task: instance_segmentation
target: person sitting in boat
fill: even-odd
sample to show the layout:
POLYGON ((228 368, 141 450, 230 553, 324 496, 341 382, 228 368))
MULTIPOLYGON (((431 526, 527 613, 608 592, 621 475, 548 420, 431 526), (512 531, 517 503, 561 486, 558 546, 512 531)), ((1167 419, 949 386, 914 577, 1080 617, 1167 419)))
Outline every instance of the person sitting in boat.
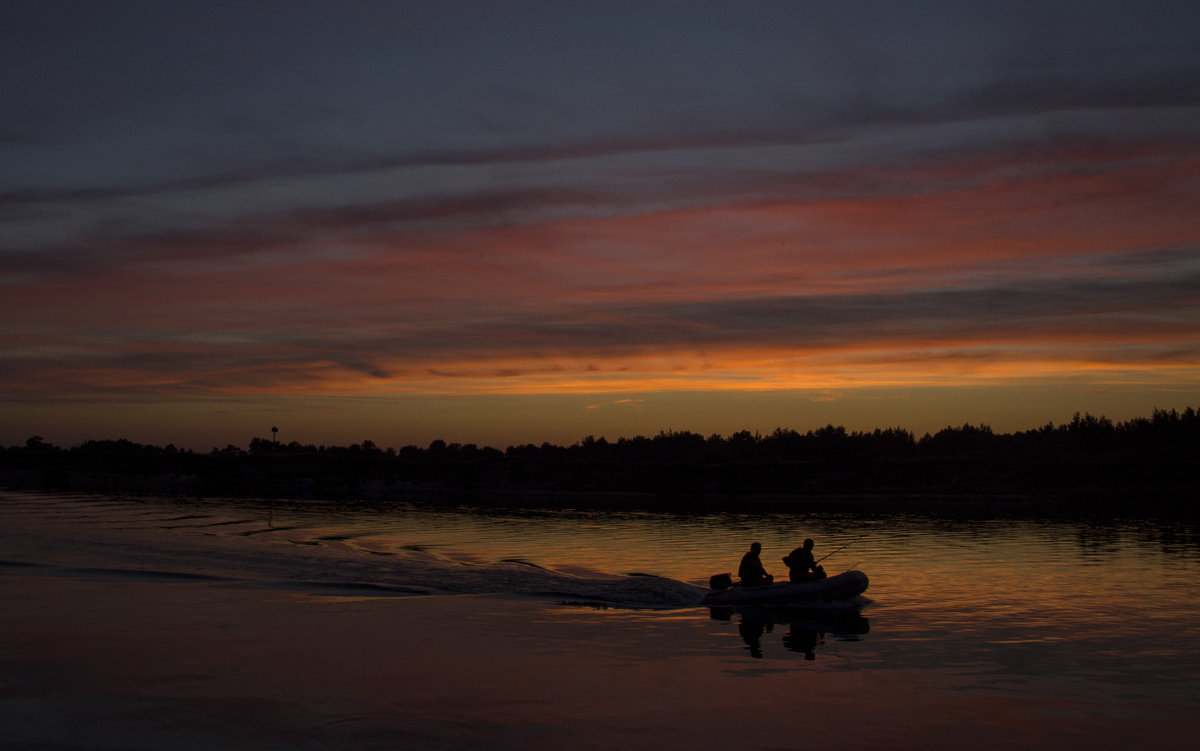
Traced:
POLYGON ((825 570, 815 562, 813 553, 814 541, 810 538, 804 540, 802 547, 797 548, 782 560, 789 569, 791 582, 796 583, 810 582, 826 578, 825 570))
POLYGON ((742 586, 749 587, 765 585, 773 583, 773 576, 766 572, 760 558, 762 546, 759 542, 753 542, 749 550, 743 557, 739 566, 738 573, 742 586))

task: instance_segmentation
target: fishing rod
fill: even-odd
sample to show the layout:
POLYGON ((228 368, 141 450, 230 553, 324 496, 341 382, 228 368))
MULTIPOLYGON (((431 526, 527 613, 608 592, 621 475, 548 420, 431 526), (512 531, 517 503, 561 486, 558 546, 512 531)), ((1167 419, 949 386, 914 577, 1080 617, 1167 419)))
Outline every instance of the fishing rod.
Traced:
POLYGON ((837 548, 814 562, 815 565, 828 558, 852 544, 864 538, 870 534, 871 530, 868 530, 867 532, 837 548))

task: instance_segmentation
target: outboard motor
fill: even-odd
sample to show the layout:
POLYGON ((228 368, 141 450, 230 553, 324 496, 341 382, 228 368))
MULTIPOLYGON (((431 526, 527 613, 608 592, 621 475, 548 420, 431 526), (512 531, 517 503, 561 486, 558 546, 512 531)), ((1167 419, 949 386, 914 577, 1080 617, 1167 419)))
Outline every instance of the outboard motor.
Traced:
POLYGON ((728 573, 717 574, 710 577, 710 589, 719 591, 728 589, 732 587, 733 583, 731 574, 727 572, 728 573))

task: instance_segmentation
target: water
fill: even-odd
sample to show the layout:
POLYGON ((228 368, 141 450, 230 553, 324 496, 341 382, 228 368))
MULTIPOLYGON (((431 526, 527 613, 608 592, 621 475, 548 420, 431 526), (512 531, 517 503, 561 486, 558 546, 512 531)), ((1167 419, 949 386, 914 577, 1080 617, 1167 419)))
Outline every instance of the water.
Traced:
POLYGON ((1200 537, 1195 526, 1149 520, 954 520, 924 516, 832 514, 668 514, 383 507, 272 501, 193 500, 0 493, 0 578, 6 596, 0 655, 0 741, 82 747, 209 747, 215 733, 225 748, 541 748, 669 747, 908 748, 967 744, 981 748, 1143 747, 1183 748, 1200 728, 1193 716, 1200 701, 1200 537), (838 621, 779 613, 715 614, 695 606, 710 574, 733 570, 751 540, 762 542, 767 569, 783 575, 782 557, 807 536, 817 540, 816 557, 846 546, 823 563, 831 574, 855 566, 872 578, 863 618, 838 621), (132 634, 156 659, 122 662, 132 634), (247 710, 245 691, 279 711, 273 720, 247 710), (196 716, 198 705, 222 707, 223 725, 196 716), (151 722, 137 713, 155 700, 165 720, 151 722), (64 714, 88 734, 64 731, 64 714), (93 682, 78 697, 81 674, 93 682), (186 639, 191 657, 175 648, 186 639))

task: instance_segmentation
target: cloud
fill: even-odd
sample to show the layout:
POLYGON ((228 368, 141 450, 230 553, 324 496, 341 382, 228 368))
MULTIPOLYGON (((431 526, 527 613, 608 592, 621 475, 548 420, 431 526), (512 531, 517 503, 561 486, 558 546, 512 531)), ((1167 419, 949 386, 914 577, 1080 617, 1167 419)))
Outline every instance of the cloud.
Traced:
POLYGON ((640 406, 647 401, 641 398, 623 398, 604 403, 590 404, 585 407, 589 410, 596 410, 611 407, 640 406))
MULTIPOLYGON (((100 211, 64 238, 61 226, 52 242, 12 222, 0 235, 10 238, 0 253, 0 283, 19 287, 39 278, 72 277, 137 269, 194 274, 197 264, 220 264, 227 272, 314 266, 328 279, 330 260, 378 257, 382 267, 432 253, 453 255, 473 247, 475 255, 537 264, 558 275, 605 266, 603 275, 590 274, 595 289, 675 283, 684 283, 705 284, 703 268, 717 269, 724 279, 774 273, 791 274, 800 259, 813 272, 831 264, 849 273, 851 262, 881 269, 900 265, 880 262, 888 254, 926 261, 941 253, 987 258, 1057 253, 1069 242, 1084 252, 1121 249, 1136 235, 1134 242, 1172 245, 1196 236, 1198 222, 1187 208, 1196 197, 1191 177, 1200 159, 1198 142, 1124 140, 1116 143, 1088 141, 1029 152, 1022 147, 896 164, 847 163, 841 154, 810 164, 811 153, 772 149, 739 155, 713 151, 680 167, 667 157, 606 165, 581 176, 574 166, 524 173, 512 182, 391 198, 362 185, 363 194, 296 202, 319 191, 302 191, 277 207, 212 216, 196 206, 153 212, 100 211), (731 248, 754 260, 730 275, 731 248)), ((49 221, 58 214, 46 209, 36 221, 49 221)))
POLYGON ((41 338, 32 331, 0 337, 6 365, 3 389, 8 394, 62 391, 190 393, 401 389, 530 391, 633 390, 648 383, 685 388, 724 388, 795 381, 798 372, 827 373, 848 369, 902 380, 972 363, 1012 373, 1037 362, 1093 362, 1118 367, 1195 367, 1200 349, 1200 327, 1194 314, 1200 295, 1200 272, 1194 255, 1183 249, 1146 256, 1131 254, 1084 260, 1048 259, 1047 268, 1066 267, 1083 276, 1013 275, 990 282, 881 292, 759 296, 714 300, 546 302, 537 307, 481 308, 428 319, 380 314, 366 321, 358 308, 315 310, 313 321, 246 317, 223 321, 209 335, 174 320, 108 311, 70 334, 41 338))
POLYGON ((1100 4, 1083 19, 1056 8, 1030 8, 1024 20, 1001 8, 950 6, 918 16, 891 4, 815 9, 752 4, 710 4, 683 17, 660 6, 437 10, 389 7, 378 24, 353 11, 322 10, 323 25, 242 8, 228 17, 188 5, 121 27, 123 47, 59 14, 43 35, 8 32, 3 82, 14 114, 0 138, 6 172, 0 179, 0 390, 7 394, 102 393, 585 391, 643 394, 642 388, 734 389, 858 383, 1109 368, 1194 379, 1197 295, 1200 68, 1194 46, 1194 3, 1138 9, 1138 32, 1121 5, 1100 4), (269 21, 274 31, 249 48, 237 41, 269 21), (58 94, 79 79, 100 82, 74 99, 58 94), (178 67, 143 68, 174 45, 178 67), (198 44, 192 26, 213 31, 214 49, 198 44))

